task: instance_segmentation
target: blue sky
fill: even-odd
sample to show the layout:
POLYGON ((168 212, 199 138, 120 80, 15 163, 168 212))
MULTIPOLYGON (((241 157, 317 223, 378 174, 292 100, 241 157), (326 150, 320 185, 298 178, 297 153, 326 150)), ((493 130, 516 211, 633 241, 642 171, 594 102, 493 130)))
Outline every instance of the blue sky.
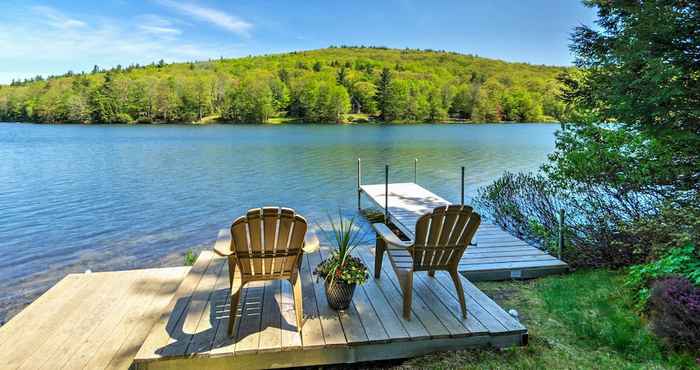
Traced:
POLYGON ((400 48, 404 47, 442 49, 506 60, 553 65, 569 65, 573 59, 568 49, 568 38, 573 26, 593 23, 595 13, 581 4, 579 0, 486 0, 427 1, 393 0, 389 1, 241 0, 218 1, 210 0, 101 0, 47 1, 3 0, 0 4, 0 83, 9 83, 12 79, 90 69, 96 64, 102 67, 152 62, 161 59, 170 62, 241 56, 321 48, 331 45, 379 45, 400 48))

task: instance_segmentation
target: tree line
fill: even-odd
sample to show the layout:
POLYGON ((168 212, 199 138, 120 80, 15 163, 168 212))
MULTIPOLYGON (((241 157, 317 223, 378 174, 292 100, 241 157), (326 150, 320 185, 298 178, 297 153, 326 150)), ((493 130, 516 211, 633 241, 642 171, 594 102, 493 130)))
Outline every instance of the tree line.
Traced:
POLYGON ((162 61, 145 66, 134 65, 103 70, 97 66, 89 73, 67 73, 61 76, 37 78, 0 86, 0 121, 102 123, 152 123, 218 121, 228 122, 261 123, 278 117, 309 122, 341 122, 354 118, 379 120, 386 122, 440 122, 454 120, 481 122, 535 122, 560 120, 566 112, 566 106, 559 98, 561 84, 556 77, 568 68, 513 63, 442 51, 343 46, 303 52, 188 63, 166 64, 162 61))

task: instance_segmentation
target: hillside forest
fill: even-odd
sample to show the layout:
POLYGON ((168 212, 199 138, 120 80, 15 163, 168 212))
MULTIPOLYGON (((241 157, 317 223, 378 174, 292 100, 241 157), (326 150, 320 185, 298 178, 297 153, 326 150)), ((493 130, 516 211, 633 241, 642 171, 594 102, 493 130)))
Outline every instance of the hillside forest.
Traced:
POLYGON ((185 63, 166 64, 162 61, 146 65, 117 66, 108 70, 95 66, 89 74, 68 72, 61 76, 37 77, 0 86, 0 121, 51 123, 188 123, 223 122, 246 123, 382 121, 386 122, 541 122, 561 120, 567 109, 559 97, 561 84, 556 77, 569 68, 513 63, 444 51, 341 46, 310 51, 185 63))

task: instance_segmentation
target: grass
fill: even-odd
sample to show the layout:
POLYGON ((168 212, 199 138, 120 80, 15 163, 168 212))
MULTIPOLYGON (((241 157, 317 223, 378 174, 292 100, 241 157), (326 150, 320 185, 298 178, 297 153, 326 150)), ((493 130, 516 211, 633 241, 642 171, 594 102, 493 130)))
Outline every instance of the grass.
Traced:
POLYGON ((402 366, 431 368, 494 369, 570 368, 581 369, 680 369, 699 367, 695 355, 667 352, 634 311, 630 295, 621 288, 624 278, 624 273, 602 270, 593 270, 578 272, 562 276, 553 276, 525 282, 491 282, 477 284, 480 288, 507 310, 513 308, 519 311, 521 321, 528 327, 530 343, 527 347, 501 350, 473 350, 441 353, 412 359, 404 362, 402 366))
POLYGON ((193 251, 194 250, 188 249, 185 253, 183 257, 184 257, 184 265, 187 266, 193 266, 197 258, 197 257, 193 251))
POLYGON ((366 363, 352 366, 346 365, 330 367, 337 369, 359 368, 390 369, 422 368, 429 369, 685 369, 700 368, 700 354, 675 353, 667 351, 647 328, 646 324, 634 311, 630 293, 621 289, 625 275, 622 271, 588 270, 560 276, 552 276, 529 281, 490 282, 478 283, 478 287, 487 294, 506 310, 513 308, 519 312, 521 322, 529 329, 529 346, 499 350, 491 349, 469 350, 438 353, 400 361, 366 363))

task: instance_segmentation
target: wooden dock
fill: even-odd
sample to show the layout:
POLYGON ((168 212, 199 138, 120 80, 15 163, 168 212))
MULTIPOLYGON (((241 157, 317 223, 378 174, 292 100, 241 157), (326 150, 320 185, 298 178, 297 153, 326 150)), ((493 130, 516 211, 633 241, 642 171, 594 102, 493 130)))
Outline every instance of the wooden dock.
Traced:
MULTIPOLYGON (((566 263, 521 240, 516 238, 496 225, 483 221, 474 239, 476 245, 467 249, 461 261, 459 269, 462 274, 472 281, 518 279, 533 278, 546 275, 566 272, 570 269, 566 263)), ((452 204, 446 200, 415 183, 389 183, 388 200, 386 196, 385 184, 361 185, 360 189, 361 193, 366 195, 372 202, 383 210, 387 200, 390 221, 395 225, 406 235, 413 239, 414 228, 419 217, 437 207, 452 204)))
MULTIPOLYGON (((370 278, 367 283, 357 288, 351 308, 342 312, 333 311, 326 302, 323 280, 318 281, 312 275, 313 269, 330 251, 322 246, 319 252, 304 255, 302 267, 304 319, 303 331, 297 332, 291 286, 281 281, 249 283, 243 290, 234 337, 227 337, 229 297, 228 265, 225 259, 207 251, 202 253, 176 292, 169 306, 170 315, 164 316, 154 326, 134 360, 136 369, 184 369, 273 368, 344 363, 413 357, 430 352, 488 346, 503 347, 525 344, 527 340, 527 329, 467 280, 463 278, 469 318, 462 320, 453 283, 445 273, 437 273, 434 279, 422 273, 416 273, 413 297, 413 318, 410 322, 401 318, 401 294, 396 277, 390 269, 383 270, 381 279, 370 278)), ((371 270, 374 266, 372 246, 359 247, 357 253, 371 270)), ((228 230, 222 230, 217 243, 229 243, 228 230)))
POLYGON ((189 270, 189 267, 176 267, 127 271, 73 274, 67 276, 0 328, 0 369, 128 369, 136 353, 156 321, 168 312, 166 308, 174 293, 189 270))

